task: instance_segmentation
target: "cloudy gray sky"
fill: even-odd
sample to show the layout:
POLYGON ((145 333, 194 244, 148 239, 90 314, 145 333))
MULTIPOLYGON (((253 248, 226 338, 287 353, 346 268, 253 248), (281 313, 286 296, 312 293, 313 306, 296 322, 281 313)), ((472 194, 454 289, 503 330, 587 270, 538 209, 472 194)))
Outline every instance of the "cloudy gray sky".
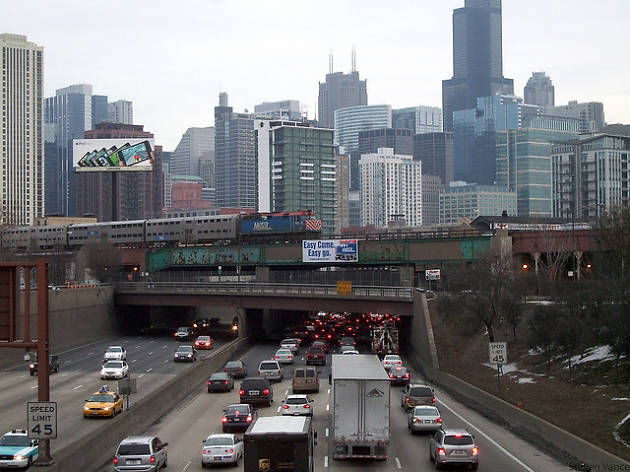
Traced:
MULTIPOLYGON (((463 6, 465 0, 399 0, 391 3, 380 0, 259 1, 241 0, 60 0, 56 1, 0 0, 0 32, 23 34, 45 48, 45 96, 53 95, 56 89, 77 83, 93 83, 95 94, 106 94, 113 100, 122 98, 134 101, 134 122, 144 125, 168 151, 174 149, 186 127, 213 125, 213 110, 221 90, 229 92, 230 103, 238 112, 264 101, 299 99, 313 118, 317 108, 318 81, 323 81, 328 68, 328 51, 333 49, 335 70, 349 71, 351 47, 356 46, 359 73, 368 81, 368 103, 386 103, 399 107, 423 104, 441 106, 441 80, 452 77, 452 9, 463 6)), ((531 71, 546 71, 556 86, 556 104, 563 104, 572 99, 604 102, 607 121, 630 123, 630 0, 503 0, 503 48, 504 76, 514 78, 516 93, 520 96, 531 71)))

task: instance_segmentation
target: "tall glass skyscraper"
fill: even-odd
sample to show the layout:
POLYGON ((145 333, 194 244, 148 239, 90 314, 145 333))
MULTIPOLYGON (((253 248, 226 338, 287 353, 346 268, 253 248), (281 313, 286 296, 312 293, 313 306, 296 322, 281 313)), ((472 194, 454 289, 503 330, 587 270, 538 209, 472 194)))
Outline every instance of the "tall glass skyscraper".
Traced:
POLYGON ((501 0, 465 0, 465 7, 454 10, 453 17, 453 65, 454 73, 451 79, 443 81, 443 109, 444 131, 453 131, 453 111, 475 108, 477 97, 491 96, 499 93, 513 94, 513 80, 503 78, 502 51, 502 9, 501 0))
POLYGON ((351 73, 347 74, 340 72, 330 73, 326 75, 326 81, 323 83, 319 82, 318 117, 320 126, 327 128, 333 128, 335 119, 334 114, 336 110, 347 107, 367 105, 368 101, 367 96, 367 87, 366 80, 360 80, 359 72, 354 69, 351 73))

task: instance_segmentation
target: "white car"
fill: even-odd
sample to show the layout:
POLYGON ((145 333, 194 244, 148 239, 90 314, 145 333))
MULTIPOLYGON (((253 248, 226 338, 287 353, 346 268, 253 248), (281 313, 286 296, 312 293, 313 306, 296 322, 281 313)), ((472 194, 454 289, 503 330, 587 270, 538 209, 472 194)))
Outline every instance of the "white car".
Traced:
POLYGON ((127 354, 126 349, 122 346, 109 346, 105 352, 104 357, 104 362, 112 360, 127 360, 127 354))
POLYGON ((19 468, 24 469, 29 468, 34 461, 38 458, 38 444, 37 440, 28 438, 26 430, 13 430, 8 432, 0 438, 0 469, 8 468, 9 469, 15 469, 19 468))
POLYGON ((358 351, 353 349, 354 350, 345 350, 341 353, 344 355, 359 355, 359 353, 358 351))
POLYGON ((203 441, 203 448, 201 452, 201 464, 203 468, 216 464, 232 464, 238 467, 239 460, 243 458, 243 442, 233 434, 213 434, 203 441))
POLYGON ((402 366, 403 364, 401 359, 399 355, 385 355, 385 356, 382 362, 383 366, 386 370, 388 370, 393 367, 402 366))
POLYGON ((282 410, 282 415, 288 415, 301 416, 303 415, 312 416, 313 414, 312 400, 306 395, 288 395, 283 403, 282 410))
POLYGON ((283 379, 283 374, 281 366, 277 360, 269 360, 263 361, 259 364, 257 375, 260 377, 268 378, 270 382, 273 381, 281 382, 283 379))
POLYGON ((121 379, 129 376, 129 369, 128 365, 126 361, 108 361, 102 367, 100 375, 101 379, 121 379))
POLYGON ((277 350, 273 358, 275 360, 282 364, 293 364, 294 360, 294 357, 292 353, 289 349, 281 349, 277 350))
POLYGON ((297 354, 299 351, 299 344, 297 340, 298 339, 292 338, 290 339, 285 339, 281 341, 280 346, 281 349, 290 349, 293 354, 297 354))

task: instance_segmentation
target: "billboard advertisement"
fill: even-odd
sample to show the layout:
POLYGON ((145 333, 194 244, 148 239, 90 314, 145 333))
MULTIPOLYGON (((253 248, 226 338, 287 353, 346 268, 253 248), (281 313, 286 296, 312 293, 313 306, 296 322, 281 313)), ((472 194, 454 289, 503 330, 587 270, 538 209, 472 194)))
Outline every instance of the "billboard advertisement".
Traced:
POLYGON ((302 258, 303 262, 320 263, 335 263, 358 262, 358 244, 356 239, 348 240, 302 240, 302 258))
POLYGON ((76 172, 91 171, 151 171, 154 163, 154 138, 120 138, 118 139, 73 139, 73 165, 76 172))

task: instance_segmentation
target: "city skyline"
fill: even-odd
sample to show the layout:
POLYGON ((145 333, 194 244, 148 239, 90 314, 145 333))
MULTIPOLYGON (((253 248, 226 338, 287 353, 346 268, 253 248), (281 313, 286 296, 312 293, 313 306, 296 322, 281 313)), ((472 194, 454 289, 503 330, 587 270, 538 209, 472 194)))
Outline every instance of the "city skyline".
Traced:
MULTIPOLYGON (((357 49, 357 69, 368 82, 369 104, 387 103, 396 108, 419 105, 441 106, 441 81, 452 75, 452 10, 464 6, 464 0, 453 0, 436 5, 431 2, 404 2, 395 10, 376 2, 349 2, 339 5, 325 0, 314 4, 275 3, 273 8, 250 2, 238 5, 231 2, 193 2, 185 10, 172 8, 172 3, 140 1, 130 5, 119 0, 88 5, 71 0, 60 5, 13 4, 5 10, 2 32, 27 35, 29 40, 45 47, 45 96, 53 96, 56 89, 79 83, 93 84, 95 88, 134 102, 134 121, 145 125, 168 150, 173 150, 186 128, 212 125, 217 92, 228 91, 235 111, 252 110, 257 102, 294 99, 304 104, 310 118, 314 118, 317 107, 318 83, 325 80, 330 49, 334 52, 334 71, 350 72, 352 46, 357 49), (258 48, 255 37, 265 38, 273 47, 273 24, 295 24, 296 41, 282 41, 282 48, 258 48), (119 34, 108 35, 105 42, 90 22, 82 21, 86 16, 115 21, 119 34), (374 34, 385 24, 396 25, 388 35, 374 34)), ((604 102, 608 123, 630 123, 630 67, 624 59, 630 34, 622 22, 630 13, 630 4, 621 0, 607 0, 605 9, 585 0, 546 2, 535 0, 528 2, 503 2, 503 70, 506 77, 514 78, 516 94, 520 96, 532 72, 545 71, 556 87, 556 105, 566 104, 570 100, 604 102), (571 41, 588 32, 588 40, 571 41), (542 11, 546 21, 540 21, 542 11)))

